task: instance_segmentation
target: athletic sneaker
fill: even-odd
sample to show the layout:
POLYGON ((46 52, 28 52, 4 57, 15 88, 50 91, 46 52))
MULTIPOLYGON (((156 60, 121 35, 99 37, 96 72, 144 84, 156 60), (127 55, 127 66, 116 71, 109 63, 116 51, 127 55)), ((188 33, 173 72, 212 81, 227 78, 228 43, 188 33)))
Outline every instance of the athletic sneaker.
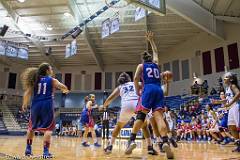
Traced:
POLYGON ((162 146, 163 146, 163 142, 158 142, 159 149, 161 153, 164 153, 162 146))
POLYGON ((50 152, 49 154, 49 149, 44 147, 43 155, 43 159, 46 159, 53 158, 53 156, 50 152))
POLYGON ((101 147, 101 144, 97 144, 99 143, 98 142, 94 143, 94 146, 97 147, 101 147))
POLYGON ((136 147, 137 146, 135 142, 134 141, 130 141, 129 139, 128 143, 127 150, 126 148, 125 154, 131 154, 132 152, 136 147))
POLYGON ((148 154, 153 155, 158 155, 158 152, 152 147, 154 146, 148 146, 148 154))
POLYGON ((83 142, 82 145, 84 147, 89 147, 90 146, 87 142, 83 142))
POLYGON ((112 150, 113 146, 112 145, 108 145, 104 150, 106 154, 108 154, 112 153, 112 150))
POLYGON ((237 147, 231 152, 240 152, 240 140, 236 142, 237 147))
POLYGON ((178 146, 176 142, 173 138, 170 138, 169 140, 171 144, 172 144, 174 148, 177 148, 178 146))
POLYGON ((162 147, 164 152, 165 152, 168 159, 173 159, 174 157, 174 156, 169 144, 165 143, 164 143, 162 147))
POLYGON ((25 152, 25 156, 32 156, 33 154, 32 153, 32 149, 31 145, 27 145, 25 152))

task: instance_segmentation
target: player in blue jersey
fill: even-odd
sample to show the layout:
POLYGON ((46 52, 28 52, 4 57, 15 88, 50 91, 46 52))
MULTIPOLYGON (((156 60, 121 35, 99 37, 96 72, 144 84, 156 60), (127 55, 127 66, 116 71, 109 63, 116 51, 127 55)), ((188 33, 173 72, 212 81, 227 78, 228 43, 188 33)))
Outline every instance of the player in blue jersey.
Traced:
POLYGON ((64 93, 68 93, 69 91, 65 85, 61 83, 56 79, 52 78, 53 72, 52 67, 47 63, 43 63, 37 68, 29 68, 24 71, 21 76, 21 80, 23 85, 24 93, 22 109, 25 111, 30 103, 31 100, 29 125, 27 132, 27 144, 25 152, 25 156, 32 156, 32 142, 34 135, 34 131, 39 131, 44 133, 44 137, 43 156, 46 157, 53 157, 49 152, 50 142, 52 131, 55 127, 53 102, 54 94, 55 89, 60 89, 64 93))
POLYGON ((95 104, 95 95, 93 94, 91 94, 87 97, 85 97, 85 106, 84 104, 83 110, 81 114, 81 122, 84 127, 84 131, 83 138, 82 146, 87 147, 91 146, 87 143, 87 137, 89 132, 91 132, 92 137, 94 141, 94 146, 97 147, 101 147, 101 146, 98 142, 95 131, 94 126, 94 122, 92 114, 92 109, 97 108, 99 107, 95 104))
POLYGON ((227 100, 225 96, 225 92, 221 91, 223 92, 220 92, 220 100, 212 100, 212 103, 215 104, 220 104, 222 105, 218 110, 220 114, 219 115, 220 124, 219 126, 219 130, 223 138, 223 140, 222 144, 227 144, 233 140, 231 139, 235 139, 232 137, 233 136, 229 134, 228 129, 228 112, 229 112, 226 108, 222 108, 227 102, 227 100))
POLYGON ((163 102, 164 98, 164 94, 161 85, 161 76, 160 71, 158 65, 158 58, 157 47, 153 39, 153 33, 149 31, 146 35, 146 39, 150 42, 153 52, 153 56, 145 51, 142 57, 143 63, 138 65, 135 73, 134 82, 137 94, 142 97, 142 109, 138 111, 137 115, 137 119, 134 124, 130 138, 128 146, 125 152, 127 154, 131 154, 132 150, 136 148, 136 142, 135 144, 136 135, 139 130, 144 122, 147 114, 152 110, 154 119, 157 123, 157 127, 160 134, 162 138, 163 143, 162 147, 167 156, 167 158, 172 159, 174 156, 168 143, 168 135, 167 137, 168 130, 166 122, 165 122, 163 113, 164 111, 164 104, 163 102), (139 84, 140 78, 142 78, 143 88, 142 93, 139 92, 141 87, 139 84))

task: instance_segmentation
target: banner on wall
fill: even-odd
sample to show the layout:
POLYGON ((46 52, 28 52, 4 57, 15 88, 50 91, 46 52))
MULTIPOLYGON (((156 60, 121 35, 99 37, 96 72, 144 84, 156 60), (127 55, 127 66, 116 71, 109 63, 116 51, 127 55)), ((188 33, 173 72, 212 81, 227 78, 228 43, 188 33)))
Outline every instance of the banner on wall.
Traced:
POLYGON ((4 41, 0 41, 0 55, 5 55, 5 42, 4 41))
POLYGON ((102 22, 102 39, 109 36, 110 34, 110 19, 109 18, 107 19, 106 20, 102 22))
POLYGON ((69 57, 77 54, 77 42, 75 38, 71 43, 66 45, 65 54, 65 58, 68 58, 69 57))
POLYGON ((20 43, 18 43, 7 41, 1 40, 0 43, 0 55, 5 55, 11 57, 15 57, 23 59, 28 59, 29 50, 28 46, 20 43))
POLYGON ((112 34, 118 31, 119 31, 120 27, 120 22, 118 17, 114 19, 111 21, 110 33, 112 34))

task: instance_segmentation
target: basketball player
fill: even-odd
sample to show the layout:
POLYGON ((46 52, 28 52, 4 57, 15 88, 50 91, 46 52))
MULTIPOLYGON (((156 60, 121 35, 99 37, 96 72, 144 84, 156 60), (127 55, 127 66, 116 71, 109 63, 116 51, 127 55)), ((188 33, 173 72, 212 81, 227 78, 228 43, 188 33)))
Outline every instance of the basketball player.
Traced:
MULTIPOLYGON (((106 148, 104 149, 105 153, 110 153, 112 152, 113 144, 115 143, 115 139, 116 139, 121 130, 135 114, 135 110, 138 103, 139 98, 137 94, 135 89, 134 84, 131 80, 130 76, 126 73, 125 72, 121 73, 118 79, 118 83, 120 84, 112 93, 107 99, 102 107, 107 108, 111 102, 119 96, 121 96, 121 106, 120 117, 112 133, 112 137, 110 142, 106 148)), ((151 141, 150 132, 146 122, 145 122, 143 126, 142 127, 143 133, 148 145, 148 154, 155 155, 158 153, 154 150, 153 145, 151 141)))
POLYGON ((218 117, 215 111, 214 111, 212 106, 208 105, 207 104, 207 109, 209 121, 210 127, 208 130, 208 131, 210 134, 214 139, 216 141, 219 143, 221 142, 221 140, 218 136, 219 130, 218 121, 218 117))
POLYGON ((145 51, 142 57, 143 63, 144 64, 139 64, 136 70, 134 79, 134 83, 137 94, 142 97, 142 109, 137 112, 137 119, 134 123, 128 146, 125 152, 127 154, 131 154, 132 150, 136 148, 136 142, 135 144, 136 135, 139 130, 145 121, 146 116, 149 111, 152 110, 155 121, 158 122, 157 125, 158 130, 162 138, 163 142, 163 150, 166 152, 167 158, 172 158, 174 157, 170 147, 168 143, 168 137, 167 135, 168 131, 166 122, 164 121, 163 108, 163 104, 164 96, 160 80, 161 79, 158 64, 158 56, 156 44, 154 42, 153 38, 153 34, 152 32, 148 32, 146 36, 147 39, 150 43, 152 47, 153 51, 153 56, 146 52, 145 51), (141 95, 140 91, 140 87, 141 87, 139 84, 140 78, 142 75, 143 83, 143 90, 141 95))
POLYGON ((53 130, 55 126, 54 119, 53 96, 55 89, 60 89, 64 93, 68 93, 69 91, 65 85, 61 83, 56 79, 52 78, 53 72, 52 67, 47 63, 43 63, 37 68, 29 68, 24 71, 21 76, 23 87, 25 92, 24 93, 22 109, 25 111, 31 100, 31 103, 29 125, 27 133, 27 144, 25 152, 25 156, 32 156, 32 143, 34 135, 34 131, 39 131, 44 133, 44 137, 43 156, 52 158, 52 154, 49 151, 51 135, 53 130), (32 101, 31 99, 32 96, 32 101))
POLYGON ((231 137, 233 136, 229 134, 228 129, 228 113, 229 111, 225 108, 224 107, 224 106, 227 102, 225 95, 225 92, 223 91, 221 92, 220 93, 220 100, 212 100, 212 103, 215 104, 219 104, 223 105, 217 110, 220 112, 219 119, 220 121, 219 130, 223 138, 223 143, 224 145, 229 143, 230 142, 234 140, 231 140, 235 138, 231 137), (229 139, 230 137, 230 141, 229 139))
POLYGON ((173 137, 175 131, 175 127, 176 127, 174 123, 173 116, 173 114, 171 110, 170 111, 168 107, 165 107, 165 111, 164 113, 165 119, 167 123, 169 131, 168 134, 169 140, 174 147, 177 148, 177 144, 173 137))
POLYGON ((85 97, 85 105, 81 114, 81 122, 84 127, 84 131, 83 138, 82 146, 87 147, 91 146, 87 143, 88 135, 89 131, 90 132, 92 137, 94 141, 94 146, 97 147, 101 147, 101 146, 98 142, 95 131, 94 126, 94 121, 92 115, 92 109, 99 107, 95 104, 95 95, 93 94, 91 94, 87 97, 85 97))
POLYGON ((228 121, 228 127, 231 133, 236 140, 236 145, 237 145, 236 149, 233 150, 233 152, 240 152, 240 139, 239 141, 240 135, 240 119, 239 121, 240 115, 240 99, 239 101, 240 95, 240 88, 238 84, 238 80, 236 75, 232 73, 229 72, 225 74, 224 78, 224 82, 227 86, 226 91, 226 96, 227 102, 225 106, 224 107, 229 110, 228 121))

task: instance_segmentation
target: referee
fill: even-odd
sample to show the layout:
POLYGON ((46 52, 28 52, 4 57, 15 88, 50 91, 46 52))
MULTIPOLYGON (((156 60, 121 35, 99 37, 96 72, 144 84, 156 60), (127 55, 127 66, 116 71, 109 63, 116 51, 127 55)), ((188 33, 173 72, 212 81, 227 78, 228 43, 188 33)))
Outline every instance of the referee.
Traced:
POLYGON ((102 125, 103 137, 101 138, 105 139, 105 138, 109 139, 109 114, 108 109, 104 109, 102 120, 102 125))

